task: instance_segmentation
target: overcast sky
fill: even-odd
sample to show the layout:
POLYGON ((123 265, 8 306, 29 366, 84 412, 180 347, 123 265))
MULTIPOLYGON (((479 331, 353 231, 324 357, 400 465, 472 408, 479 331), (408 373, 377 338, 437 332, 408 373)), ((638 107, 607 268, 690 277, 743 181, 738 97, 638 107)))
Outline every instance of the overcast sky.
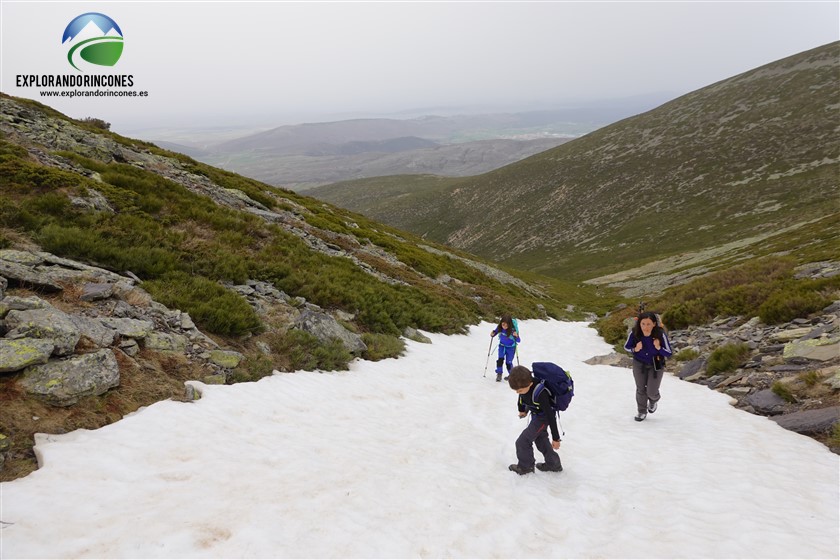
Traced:
POLYGON ((351 115, 383 115, 428 108, 428 113, 458 110, 525 110, 588 100, 667 92, 675 97, 770 62, 840 39, 840 2, 814 2, 310 2, 47 2, 2 0, 0 91, 38 100, 72 117, 95 116, 110 121, 117 132, 139 126, 252 124, 259 115, 268 126, 344 118, 351 115), (118 24, 124 36, 124 53, 115 66, 88 73, 132 75, 133 90, 149 92, 146 98, 43 98, 39 92, 49 88, 18 87, 16 75, 79 74, 67 61, 68 46, 61 41, 65 27, 78 15, 92 11, 104 13, 118 24))

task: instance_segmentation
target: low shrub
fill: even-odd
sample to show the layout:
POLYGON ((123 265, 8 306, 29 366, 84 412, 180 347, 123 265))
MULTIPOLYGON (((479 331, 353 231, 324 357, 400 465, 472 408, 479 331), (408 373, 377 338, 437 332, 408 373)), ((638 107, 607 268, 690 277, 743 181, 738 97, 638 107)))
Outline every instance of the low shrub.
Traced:
POLYGON ((758 309, 758 316, 767 325, 787 322, 799 317, 805 317, 814 312, 818 311, 831 303, 831 299, 813 291, 809 291, 805 288, 797 286, 779 290, 771 295, 758 309))
POLYGON ((262 355, 256 356, 248 356, 232 371, 231 382, 235 383, 242 382, 253 382, 272 374, 274 367, 272 360, 268 356, 262 355))
POLYGON ((291 329, 283 333, 275 333, 267 337, 267 341, 273 353, 284 357, 289 363, 289 367, 293 370, 305 370, 309 371, 318 370, 326 371, 347 370, 348 364, 353 357, 338 339, 333 339, 327 343, 323 343, 309 333, 296 329, 291 329))
POLYGON ((171 308, 187 311, 195 322, 202 328, 217 334, 239 336, 259 332, 262 326, 258 316, 245 299, 215 282, 202 277, 193 276, 180 272, 171 272, 156 280, 144 282, 143 287, 159 302, 171 308))
POLYGON ((797 401, 791 390, 786 384, 780 381, 775 381, 771 387, 772 392, 784 400, 788 402, 793 403, 797 401))
POLYGON ((712 375, 719 373, 734 371, 744 363, 749 356, 750 350, 746 344, 741 343, 729 344, 716 348, 710 355, 706 368, 707 374, 712 375))
POLYGON ((673 355, 674 360, 682 362, 694 360, 700 356, 699 352, 692 348, 686 348, 673 355))
POLYGON ((821 377, 819 373, 815 371, 809 371, 801 373, 797 376, 798 380, 805 384, 808 387, 812 387, 820 381, 821 377))
POLYGON ((385 334, 369 333, 363 333, 362 338, 368 349, 363 353, 362 357, 367 360, 378 361, 382 359, 399 357, 405 349, 405 344, 403 340, 397 337, 385 334))
POLYGON ((828 440, 829 447, 834 448, 840 448, 840 422, 836 422, 832 427, 828 440))

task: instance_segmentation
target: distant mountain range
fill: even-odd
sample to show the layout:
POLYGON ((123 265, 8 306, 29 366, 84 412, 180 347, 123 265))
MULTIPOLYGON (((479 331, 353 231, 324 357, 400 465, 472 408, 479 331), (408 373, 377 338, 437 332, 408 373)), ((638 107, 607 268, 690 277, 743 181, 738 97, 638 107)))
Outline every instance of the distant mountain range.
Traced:
POLYGON ((664 100, 665 95, 586 103, 558 109, 512 113, 442 116, 424 116, 412 119, 368 118, 284 126, 234 139, 200 141, 198 132, 188 142, 178 138, 155 140, 159 146, 186 154, 208 163, 278 186, 300 190, 337 181, 367 177, 411 173, 428 173, 446 176, 466 176, 487 172, 556 146, 611 122, 651 108, 664 100))
MULTIPOLYGON (((521 268, 563 278, 589 279, 656 262, 635 272, 638 281, 667 269, 671 280, 730 265, 750 256, 781 252, 837 255, 840 208, 840 136, 840 43, 833 43, 761 67, 688 94, 648 112, 612 124, 567 143, 483 175, 453 179, 425 176, 382 177, 315 188, 307 193, 425 237, 521 268)), ((633 273, 624 274, 604 281, 625 282, 633 273)))

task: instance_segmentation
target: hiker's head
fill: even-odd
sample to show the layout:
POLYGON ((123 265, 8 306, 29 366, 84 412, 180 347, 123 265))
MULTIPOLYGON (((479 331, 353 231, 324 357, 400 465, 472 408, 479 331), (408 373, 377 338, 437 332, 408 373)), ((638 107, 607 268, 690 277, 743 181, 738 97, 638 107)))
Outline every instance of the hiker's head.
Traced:
POLYGON ((649 312, 643 312, 638 316, 634 330, 637 337, 642 335, 645 336, 650 336, 657 327, 657 323, 658 321, 655 313, 649 312))
POLYGON ((509 375, 508 381, 511 388, 518 393, 523 394, 528 390, 533 382, 533 378, 530 370, 524 366, 519 365, 512 368, 509 375))
POLYGON ((499 327, 501 331, 504 331, 509 334, 513 326, 512 316, 508 315, 503 315, 500 320, 499 327))

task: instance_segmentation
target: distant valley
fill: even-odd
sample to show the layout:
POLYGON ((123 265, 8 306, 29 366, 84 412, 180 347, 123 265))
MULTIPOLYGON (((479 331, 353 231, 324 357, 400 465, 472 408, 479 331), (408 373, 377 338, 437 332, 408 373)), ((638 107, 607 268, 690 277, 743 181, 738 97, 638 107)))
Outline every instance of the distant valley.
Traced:
POLYGON ((201 130, 156 130, 140 135, 164 148, 183 153, 204 162, 277 186, 299 191, 341 181, 390 175, 427 174, 445 177, 461 177, 483 174, 560 145, 610 123, 647 110, 668 98, 665 94, 620 100, 596 101, 558 109, 505 113, 426 116, 408 119, 382 118, 365 118, 284 126, 236 137, 235 130, 207 129, 203 139, 201 130))

